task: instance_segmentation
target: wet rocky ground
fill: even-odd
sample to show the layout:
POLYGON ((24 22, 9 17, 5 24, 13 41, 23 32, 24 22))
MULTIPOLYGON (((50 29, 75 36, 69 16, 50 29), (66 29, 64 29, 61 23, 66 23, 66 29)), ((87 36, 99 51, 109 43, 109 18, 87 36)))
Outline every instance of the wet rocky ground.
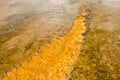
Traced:
MULTIPOLYGON (((120 33, 120 16, 119 12, 120 10, 117 6, 116 8, 117 5, 113 5, 115 4, 115 2, 111 3, 108 1, 107 5, 103 5, 94 3, 91 3, 94 5, 90 5, 87 11, 88 15, 86 17, 86 22, 87 30, 85 34, 84 33, 85 37, 83 45, 81 52, 79 56, 79 58, 72 72, 71 73, 69 80, 119 80, 120 78, 120 66, 119 68, 120 60, 120 47, 119 43, 120 33)), ((119 4, 118 2, 117 4, 119 4)))

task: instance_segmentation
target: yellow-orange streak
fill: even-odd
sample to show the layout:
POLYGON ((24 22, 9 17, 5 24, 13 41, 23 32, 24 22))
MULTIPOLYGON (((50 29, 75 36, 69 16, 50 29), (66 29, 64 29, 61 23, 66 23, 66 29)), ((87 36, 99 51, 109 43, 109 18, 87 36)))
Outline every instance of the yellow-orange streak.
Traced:
POLYGON ((85 26, 84 19, 85 13, 83 10, 80 17, 74 21, 74 24, 71 30, 68 34, 64 36, 59 39, 55 39, 49 44, 45 47, 42 47, 42 54, 38 54, 34 55, 30 61, 28 62, 23 62, 20 67, 19 67, 8 73, 6 77, 2 80, 63 80, 67 79, 67 76, 65 75, 68 75, 72 69, 74 64, 75 64, 80 52, 81 48, 81 42, 83 38, 82 33, 85 32, 85 26))

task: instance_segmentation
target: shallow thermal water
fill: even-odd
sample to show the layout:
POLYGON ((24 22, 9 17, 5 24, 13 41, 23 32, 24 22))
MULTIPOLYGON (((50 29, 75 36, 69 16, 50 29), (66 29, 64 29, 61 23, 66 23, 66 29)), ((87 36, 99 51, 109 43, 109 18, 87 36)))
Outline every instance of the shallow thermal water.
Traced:
POLYGON ((120 29, 120 5, 119 7, 120 1, 118 0, 115 1, 111 0, 102 1, 96 0, 91 1, 89 0, 41 0, 28 0, 30 1, 24 0, 0 0, 0 48, 0 75, 2 75, 8 71, 12 69, 20 63, 20 61, 27 59, 33 54, 37 52, 42 48, 40 47, 46 44, 46 43, 50 43, 50 42, 53 37, 57 38, 61 37, 66 34, 70 31, 74 21, 80 14, 81 10, 81 7, 86 7, 86 8, 91 10, 92 13, 96 13, 93 16, 93 22, 91 25, 110 30, 116 29, 120 29))
POLYGON ((80 6, 83 6, 81 5, 77 5, 83 3, 78 3, 78 0, 74 1, 75 0, 59 0, 61 1, 55 0, 38 0, 32 1, 34 0, 29 0, 29 2, 25 0, 11 0, 13 1, 5 0, 1 0, 0 3, 1 14, 0 21, 0 75, 2 75, 7 72, 11 70, 16 66, 23 60, 27 59, 33 54, 37 52, 41 49, 41 46, 47 43, 50 43, 52 37, 57 38, 62 36, 68 33, 70 30, 72 26, 74 19, 77 18, 80 14, 80 6))

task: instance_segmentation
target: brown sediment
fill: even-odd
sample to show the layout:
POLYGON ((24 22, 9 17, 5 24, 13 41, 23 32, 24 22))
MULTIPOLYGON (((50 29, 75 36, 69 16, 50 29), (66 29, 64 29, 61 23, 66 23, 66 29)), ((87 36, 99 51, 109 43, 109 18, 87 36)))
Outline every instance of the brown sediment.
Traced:
POLYGON ((32 59, 28 62, 29 61, 23 62, 21 63, 21 67, 20 65, 17 69, 15 69, 8 73, 7 74, 3 80, 66 80, 78 58, 81 49, 83 36, 82 33, 84 33, 86 27, 85 26, 84 19, 85 21, 84 15, 85 17, 85 11, 82 11, 81 16, 77 18, 74 22, 73 26, 70 32, 66 35, 58 39, 53 39, 53 41, 45 46, 41 48, 42 52, 41 54, 37 54, 32 56, 32 59))

